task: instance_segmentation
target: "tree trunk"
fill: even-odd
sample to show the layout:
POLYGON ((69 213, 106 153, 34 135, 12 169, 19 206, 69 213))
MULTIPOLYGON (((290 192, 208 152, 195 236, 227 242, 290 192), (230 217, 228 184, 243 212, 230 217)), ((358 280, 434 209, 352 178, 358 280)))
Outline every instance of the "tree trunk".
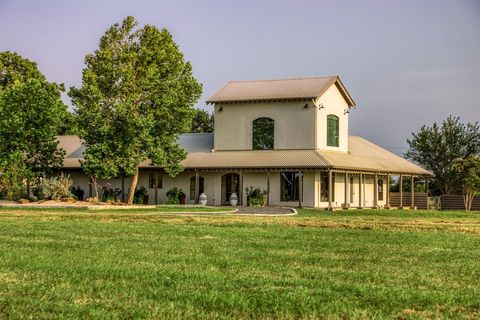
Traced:
POLYGON ((132 178, 132 181, 129 190, 128 199, 127 203, 130 205, 133 204, 135 190, 137 185, 139 173, 138 165, 132 178))

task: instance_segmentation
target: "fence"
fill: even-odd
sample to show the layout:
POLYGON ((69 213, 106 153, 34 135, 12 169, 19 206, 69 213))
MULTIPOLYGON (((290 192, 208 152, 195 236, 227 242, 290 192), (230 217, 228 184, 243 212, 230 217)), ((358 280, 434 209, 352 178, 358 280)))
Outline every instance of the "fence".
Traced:
MULTIPOLYGON (((459 195, 444 195, 440 196, 441 210, 465 210, 463 196, 459 195)), ((471 210, 474 211, 480 211, 480 196, 475 196, 473 200, 471 210)))
MULTIPOLYGON (((419 209, 427 209, 427 205, 428 199, 427 194, 424 192, 415 192, 414 195, 414 205, 419 209)), ((398 192, 390 192, 390 206, 393 207, 400 207, 400 193, 398 192)), ((411 193, 409 192, 403 192, 402 195, 402 206, 406 207, 410 207, 411 205, 411 193)))

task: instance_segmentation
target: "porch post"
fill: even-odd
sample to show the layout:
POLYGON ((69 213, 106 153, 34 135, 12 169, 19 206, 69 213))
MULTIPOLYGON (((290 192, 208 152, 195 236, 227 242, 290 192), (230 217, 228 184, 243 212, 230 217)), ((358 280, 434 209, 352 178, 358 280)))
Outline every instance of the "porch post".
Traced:
POLYGON ((415 184, 414 186, 415 179, 413 175, 411 175, 411 180, 410 178, 411 182, 411 209, 414 209, 415 205, 414 202, 415 188, 415 184))
POLYGON ((158 204, 158 181, 159 183, 158 178, 158 169, 155 169, 154 173, 155 175, 155 204, 158 204))
POLYGON ((302 171, 300 171, 298 172, 299 186, 299 193, 298 198, 299 204, 299 208, 302 208, 303 196, 303 175, 302 171))
POLYGON ((427 198, 427 210, 429 210, 429 205, 428 190, 429 192, 428 187, 428 176, 425 176, 425 191, 427 198))
POLYGON ((350 204, 349 198, 348 187, 349 179, 348 172, 345 172, 344 187, 344 198, 345 200, 344 207, 347 208, 349 207, 349 202, 350 204))
POLYGON ((268 170, 267 173, 267 198, 266 205, 269 206, 270 204, 270 170, 268 170))
POLYGON ((378 208, 378 176, 377 172, 374 176, 374 207, 377 208, 378 208))
POLYGON ((403 175, 400 174, 399 181, 400 179, 399 183, 400 199, 400 208, 403 208, 403 175))
POLYGON ((328 194, 329 210, 333 210, 332 203, 332 195, 333 181, 332 172, 329 168, 328 172, 329 178, 328 184, 329 182, 328 194))
POLYGON ((124 174, 122 174, 121 183, 121 188, 122 198, 121 196, 122 202, 125 202, 125 178, 124 174))
POLYGON ((390 207, 390 174, 387 174, 387 181, 385 193, 386 193, 386 206, 389 207, 390 207))
POLYGON ((363 176, 361 172, 359 175, 359 208, 363 207, 362 204, 362 192, 363 176))

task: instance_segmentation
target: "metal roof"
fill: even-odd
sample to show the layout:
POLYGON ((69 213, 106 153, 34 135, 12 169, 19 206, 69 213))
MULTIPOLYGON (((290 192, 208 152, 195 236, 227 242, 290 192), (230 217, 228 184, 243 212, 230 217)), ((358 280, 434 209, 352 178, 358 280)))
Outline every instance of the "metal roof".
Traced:
MULTIPOLYGON (((213 134, 185 134, 180 136, 179 143, 188 153, 186 159, 181 162, 186 169, 222 169, 245 168, 331 168, 343 170, 354 170, 387 173, 397 173, 419 175, 430 175, 430 172, 378 146, 358 136, 349 136, 349 152, 310 150, 249 150, 227 151, 213 151, 213 134)), ((80 168, 80 162, 84 149, 81 140, 75 136, 58 136, 59 148, 63 148, 66 152, 63 168, 80 168)), ((152 166, 148 160, 140 165, 144 168, 152 166)))
POLYGON ((329 88, 334 84, 336 85, 347 102, 349 106, 355 106, 355 103, 349 94, 338 76, 329 76, 327 77, 297 78, 287 79, 265 80, 243 81, 231 81, 226 84, 211 97, 207 101, 207 103, 228 103, 237 102, 260 101, 291 100, 315 99, 321 96, 329 88))

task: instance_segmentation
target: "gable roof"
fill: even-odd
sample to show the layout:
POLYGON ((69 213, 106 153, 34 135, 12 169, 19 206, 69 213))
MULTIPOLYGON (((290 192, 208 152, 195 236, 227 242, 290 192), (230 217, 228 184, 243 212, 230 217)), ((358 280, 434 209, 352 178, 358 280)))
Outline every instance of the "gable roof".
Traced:
POLYGON ((230 81, 206 101, 208 104, 221 103, 245 102, 264 101, 293 100, 298 100, 315 99, 319 97, 329 88, 335 84, 350 107, 355 106, 355 103, 338 76, 331 76, 327 77, 297 78, 288 79, 266 80, 242 81, 230 81))
MULTIPOLYGON (((179 143, 188 153, 186 158, 181 164, 188 169, 227 169, 250 168, 316 168, 321 169, 331 168, 343 170, 353 170, 386 173, 422 175, 431 175, 430 172, 378 146, 358 136, 349 136, 349 152, 314 150, 249 150, 227 151, 213 151, 213 134, 195 134, 191 133, 179 136, 179 143)), ((58 136, 59 148, 63 148, 66 152, 63 168, 80 168, 80 161, 83 157, 84 147, 81 140, 75 136, 58 136)), ((148 160, 139 165, 143 168, 153 168, 148 160)))

